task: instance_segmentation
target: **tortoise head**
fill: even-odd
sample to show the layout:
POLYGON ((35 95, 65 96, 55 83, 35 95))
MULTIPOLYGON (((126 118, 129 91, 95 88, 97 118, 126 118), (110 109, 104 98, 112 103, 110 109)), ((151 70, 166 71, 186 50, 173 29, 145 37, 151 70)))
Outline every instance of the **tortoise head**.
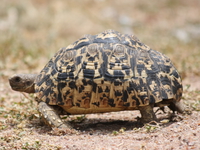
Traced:
POLYGON ((9 82, 12 89, 16 91, 24 92, 29 93, 35 93, 35 80, 37 76, 36 74, 17 74, 13 75, 13 76, 9 78, 9 82))

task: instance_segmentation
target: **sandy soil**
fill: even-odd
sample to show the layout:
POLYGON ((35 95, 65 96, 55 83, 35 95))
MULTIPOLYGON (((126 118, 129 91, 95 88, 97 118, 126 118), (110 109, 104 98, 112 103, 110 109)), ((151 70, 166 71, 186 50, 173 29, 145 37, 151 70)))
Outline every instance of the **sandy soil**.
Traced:
MULTIPOLYGON (((100 114, 91 114, 84 116, 71 116, 65 120, 70 121, 73 127, 79 131, 73 134, 65 134, 57 129, 52 129, 46 126, 40 121, 39 116, 36 110, 37 106, 32 97, 27 95, 27 98, 22 98, 25 96, 17 92, 11 91, 7 82, 7 77, 3 77, 0 84, 1 100, 1 111, 0 122, 1 126, 0 139, 0 150, 19 149, 63 149, 70 149, 74 150, 85 149, 105 150, 110 149, 114 150, 117 149, 142 150, 153 149, 151 150, 163 149, 167 150, 178 149, 182 150, 193 149, 197 150, 200 149, 200 112, 198 111, 193 111, 191 115, 177 115, 180 117, 171 118, 170 116, 169 109, 165 115, 162 111, 157 111, 157 116, 162 123, 157 123, 147 124, 143 126, 137 122, 137 117, 140 116, 139 111, 132 111, 116 112, 100 114)), ((187 105, 194 106, 198 110, 199 108, 199 103, 190 99, 191 92, 183 95, 189 99, 187 100, 183 100, 187 105)))

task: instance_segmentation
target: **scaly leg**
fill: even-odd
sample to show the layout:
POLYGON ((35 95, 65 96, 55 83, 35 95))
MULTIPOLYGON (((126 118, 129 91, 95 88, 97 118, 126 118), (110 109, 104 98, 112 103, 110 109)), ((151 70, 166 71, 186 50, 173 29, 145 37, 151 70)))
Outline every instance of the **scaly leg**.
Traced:
POLYGON ((51 127, 55 127, 63 129, 69 129, 73 128, 68 124, 65 124, 61 119, 58 114, 58 113, 54 107, 49 105, 44 102, 39 102, 38 106, 38 110, 42 116, 43 119, 45 123, 51 127))
POLYGON ((180 113, 184 113, 185 109, 185 108, 182 102, 180 101, 174 101, 171 103, 170 104, 168 107, 173 111, 173 114, 176 110, 177 111, 180 113))
POLYGON ((139 107, 139 108, 141 115, 141 121, 145 123, 151 122, 152 121, 156 121, 157 119, 155 114, 153 110, 153 105, 146 105, 148 106, 143 106, 139 107))

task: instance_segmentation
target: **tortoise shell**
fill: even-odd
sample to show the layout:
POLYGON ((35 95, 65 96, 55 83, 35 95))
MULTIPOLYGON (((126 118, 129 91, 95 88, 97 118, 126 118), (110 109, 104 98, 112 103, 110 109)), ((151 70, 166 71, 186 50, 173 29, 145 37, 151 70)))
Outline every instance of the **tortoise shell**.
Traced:
POLYGON ((176 69, 173 65, 169 58, 157 51, 153 50, 138 40, 135 36, 123 34, 113 30, 108 30, 96 35, 87 35, 65 48, 58 51, 42 70, 38 76, 35 83, 36 93, 38 99, 50 105, 57 105, 61 107, 70 114, 80 114, 128 110, 138 109, 139 106, 144 106, 170 100, 176 101, 180 101, 182 94, 182 86, 181 79, 176 69))

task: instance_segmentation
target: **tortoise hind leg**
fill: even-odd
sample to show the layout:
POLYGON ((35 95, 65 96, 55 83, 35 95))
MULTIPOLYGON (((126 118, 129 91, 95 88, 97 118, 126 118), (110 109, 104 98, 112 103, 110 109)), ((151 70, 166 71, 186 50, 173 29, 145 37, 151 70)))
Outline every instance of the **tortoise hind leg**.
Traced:
POLYGON ((151 105, 144 106, 140 106, 139 108, 141 115, 141 120, 144 124, 145 123, 153 121, 156 121, 157 119, 155 114, 153 110, 153 106, 154 107, 151 103, 151 105))
POLYGON ((185 109, 185 108, 182 102, 178 101, 173 101, 173 103, 172 101, 168 107, 173 111, 173 113, 176 111, 180 113, 184 113, 185 109))
POLYGON ((192 110, 189 108, 185 107, 183 103, 180 101, 174 101, 171 103, 170 104, 168 107, 173 111, 174 114, 175 112, 176 111, 183 114, 188 114, 188 115, 192 114, 192 110))
POLYGON ((39 102, 38 106, 38 110, 42 116, 42 118, 46 124, 52 127, 55 127, 65 129, 71 129, 71 126, 69 124, 65 124, 61 119, 58 114, 58 113, 55 108, 49 105, 44 102, 39 102))

